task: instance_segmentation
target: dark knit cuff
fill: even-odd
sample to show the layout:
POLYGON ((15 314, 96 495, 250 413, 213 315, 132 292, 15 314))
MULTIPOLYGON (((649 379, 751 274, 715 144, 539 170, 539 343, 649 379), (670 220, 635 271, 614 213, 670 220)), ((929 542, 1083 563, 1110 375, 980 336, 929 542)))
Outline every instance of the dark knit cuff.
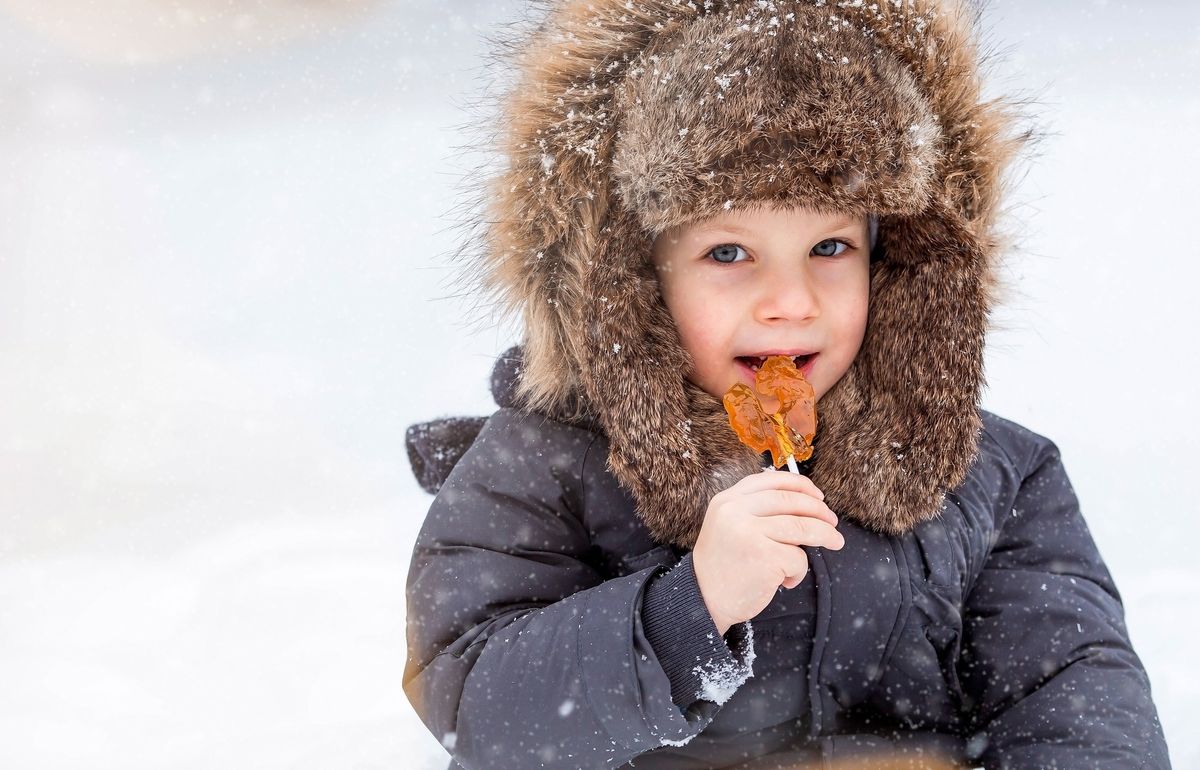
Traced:
POLYGON ((709 700, 721 706, 751 675, 754 656, 752 631, 749 622, 735 624, 721 637, 700 593, 693 566, 693 556, 690 551, 668 572, 651 579, 646 588, 642 608, 642 617, 644 632, 670 681, 673 703, 684 709, 699 700, 709 700))

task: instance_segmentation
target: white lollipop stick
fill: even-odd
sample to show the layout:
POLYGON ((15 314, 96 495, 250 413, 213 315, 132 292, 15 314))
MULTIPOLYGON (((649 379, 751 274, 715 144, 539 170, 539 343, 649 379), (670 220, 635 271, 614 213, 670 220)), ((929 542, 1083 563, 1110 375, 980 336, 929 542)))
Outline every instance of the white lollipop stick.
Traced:
POLYGON ((798 467, 793 455, 789 454, 787 457, 787 464, 790 471, 794 473, 799 474, 798 467))

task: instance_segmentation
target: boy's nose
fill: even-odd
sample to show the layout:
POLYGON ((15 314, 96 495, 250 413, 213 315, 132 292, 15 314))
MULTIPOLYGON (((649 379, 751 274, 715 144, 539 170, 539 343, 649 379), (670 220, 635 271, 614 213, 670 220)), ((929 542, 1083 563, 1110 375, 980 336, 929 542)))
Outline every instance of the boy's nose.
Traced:
POLYGON ((794 269, 765 276, 756 305, 756 318, 764 322, 793 321, 804 321, 812 319, 820 315, 820 304, 816 289, 806 271, 802 269, 794 269))

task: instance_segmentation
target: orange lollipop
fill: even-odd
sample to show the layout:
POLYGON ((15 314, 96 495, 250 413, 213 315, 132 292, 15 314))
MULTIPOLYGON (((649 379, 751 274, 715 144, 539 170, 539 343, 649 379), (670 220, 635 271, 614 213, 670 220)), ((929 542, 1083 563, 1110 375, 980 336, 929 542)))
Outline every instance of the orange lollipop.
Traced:
POLYGON ((790 358, 785 356, 770 356, 756 374, 756 387, 760 394, 773 396, 780 402, 779 414, 800 438, 805 453, 803 457, 797 456, 797 460, 803 461, 811 457, 811 443, 815 435, 817 422, 815 390, 790 358))
POLYGON ((755 380, 756 389, 763 395, 772 396, 779 402, 779 411, 767 414, 760 401, 750 388, 742 383, 736 383, 726 392, 723 401, 733 429, 742 442, 759 453, 770 450, 776 468, 786 463, 795 471, 795 462, 809 459, 813 452, 811 443, 816 431, 815 391, 796 367, 792 359, 785 356, 769 356, 758 371, 755 380))

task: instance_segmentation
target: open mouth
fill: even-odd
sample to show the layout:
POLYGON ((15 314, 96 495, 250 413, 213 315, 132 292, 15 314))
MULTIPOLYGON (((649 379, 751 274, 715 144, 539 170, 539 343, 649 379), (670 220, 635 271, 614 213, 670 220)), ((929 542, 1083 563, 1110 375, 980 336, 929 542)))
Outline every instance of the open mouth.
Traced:
MULTIPOLYGON (((736 360, 747 368, 756 373, 763 364, 767 357, 749 356, 739 356, 736 360)), ((812 354, 793 356, 792 359, 798 369, 805 370, 805 375, 809 372, 804 368, 814 359, 817 354, 812 354)))

